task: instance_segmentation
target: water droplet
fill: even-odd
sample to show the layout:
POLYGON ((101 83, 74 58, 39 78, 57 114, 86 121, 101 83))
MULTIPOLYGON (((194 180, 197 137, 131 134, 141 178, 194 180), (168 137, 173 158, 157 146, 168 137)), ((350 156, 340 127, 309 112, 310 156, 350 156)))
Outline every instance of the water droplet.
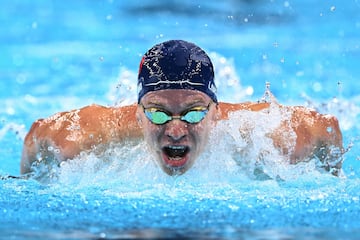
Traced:
POLYGON ((251 86, 250 86, 246 88, 246 94, 249 95, 253 95, 254 91, 253 87, 251 86))
POLYGON ((6 108, 6 113, 9 115, 14 115, 15 113, 15 109, 14 108, 9 106, 9 107, 6 108))
POLYGON ((36 29, 38 25, 37 26, 37 22, 33 22, 32 24, 32 28, 35 29, 36 29))
POLYGON ((313 89, 315 92, 319 92, 322 91, 322 84, 319 82, 315 82, 313 85, 313 89))
POLYGON ((303 71, 300 71, 296 72, 296 75, 297 77, 301 77, 305 75, 305 72, 303 71))
POLYGON ((16 78, 16 82, 20 84, 24 84, 26 82, 27 78, 28 77, 24 74, 20 73, 21 74, 18 74, 16 78))

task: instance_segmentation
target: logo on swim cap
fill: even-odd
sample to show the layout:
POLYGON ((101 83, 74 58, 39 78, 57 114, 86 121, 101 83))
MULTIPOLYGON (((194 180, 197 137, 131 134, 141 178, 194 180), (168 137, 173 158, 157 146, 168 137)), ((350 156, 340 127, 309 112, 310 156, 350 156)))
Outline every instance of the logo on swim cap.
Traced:
POLYGON ((140 103, 141 98, 148 92, 167 89, 187 89, 200 91, 208 95, 213 101, 217 103, 216 90, 216 86, 214 82, 214 73, 213 66, 209 57, 201 48, 192 43, 181 40, 170 40, 156 45, 146 52, 140 63, 138 79, 138 103, 140 103))

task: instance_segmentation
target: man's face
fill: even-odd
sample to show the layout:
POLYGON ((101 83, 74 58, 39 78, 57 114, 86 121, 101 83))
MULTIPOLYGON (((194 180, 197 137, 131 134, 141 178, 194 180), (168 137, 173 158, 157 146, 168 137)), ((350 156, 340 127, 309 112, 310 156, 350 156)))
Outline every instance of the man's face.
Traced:
POLYGON ((155 154, 157 162, 166 173, 170 175, 175 175, 184 173, 193 165, 196 159, 203 150, 207 142, 209 134, 215 122, 216 114, 216 104, 212 102, 209 96, 199 91, 182 89, 178 90, 162 90, 147 93, 142 99, 138 107, 137 114, 140 126, 143 130, 145 140, 155 154), (144 111, 162 111, 175 118, 163 124, 155 124, 149 120, 144 111), (201 113, 196 111, 209 109, 204 118, 199 123, 189 123, 178 118, 190 111, 194 111, 195 114, 201 113))

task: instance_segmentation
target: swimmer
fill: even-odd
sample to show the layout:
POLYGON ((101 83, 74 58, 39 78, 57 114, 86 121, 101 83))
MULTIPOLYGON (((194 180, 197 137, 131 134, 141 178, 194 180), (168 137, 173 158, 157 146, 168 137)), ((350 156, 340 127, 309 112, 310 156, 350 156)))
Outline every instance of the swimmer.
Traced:
MULTIPOLYGON (((192 43, 180 40, 171 40, 156 45, 146 52, 141 60, 138 76, 138 102, 131 105, 120 107, 108 107, 97 105, 92 105, 67 112, 58 113, 45 119, 40 119, 34 122, 24 141, 20 170, 22 174, 32 172, 38 163, 51 160, 60 163, 74 158, 82 152, 103 149, 114 143, 119 143, 129 141, 144 141, 149 146, 156 161, 163 171, 170 175, 180 175, 190 169, 207 144, 210 133, 219 121, 229 119, 233 112, 250 111, 268 111, 273 103, 267 102, 225 103, 218 102, 212 62, 206 53, 200 48, 192 43)), ((342 136, 337 119, 333 116, 323 115, 313 110, 299 106, 285 106, 278 104, 278 107, 290 113, 289 119, 285 119, 275 131, 270 134, 275 149, 287 157, 290 164, 295 164, 315 157, 319 159, 323 168, 335 175, 341 170, 343 149, 342 136), (288 132, 296 133, 296 139, 289 148, 288 132)), ((239 122, 239 130, 243 124, 239 122)), ((246 130, 242 135, 247 136, 246 130)))

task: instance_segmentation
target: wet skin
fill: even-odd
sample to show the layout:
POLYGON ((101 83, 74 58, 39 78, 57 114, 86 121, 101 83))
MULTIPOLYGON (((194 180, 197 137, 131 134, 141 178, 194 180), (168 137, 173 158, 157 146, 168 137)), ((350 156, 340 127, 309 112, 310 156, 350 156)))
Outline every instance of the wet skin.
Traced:
POLYGON ((184 173, 192 166, 207 144, 210 131, 215 124, 216 119, 217 105, 205 94, 198 91, 180 89, 182 90, 164 90, 148 93, 141 99, 141 103, 138 107, 137 112, 137 118, 144 134, 144 138, 154 155, 159 166, 169 175, 178 175, 184 173), (202 107, 207 108, 209 105, 209 110, 204 119, 197 123, 191 124, 176 118, 162 125, 157 125, 151 122, 145 115, 144 108, 157 108, 172 114, 174 116, 178 116, 187 111, 195 107, 202 107))

